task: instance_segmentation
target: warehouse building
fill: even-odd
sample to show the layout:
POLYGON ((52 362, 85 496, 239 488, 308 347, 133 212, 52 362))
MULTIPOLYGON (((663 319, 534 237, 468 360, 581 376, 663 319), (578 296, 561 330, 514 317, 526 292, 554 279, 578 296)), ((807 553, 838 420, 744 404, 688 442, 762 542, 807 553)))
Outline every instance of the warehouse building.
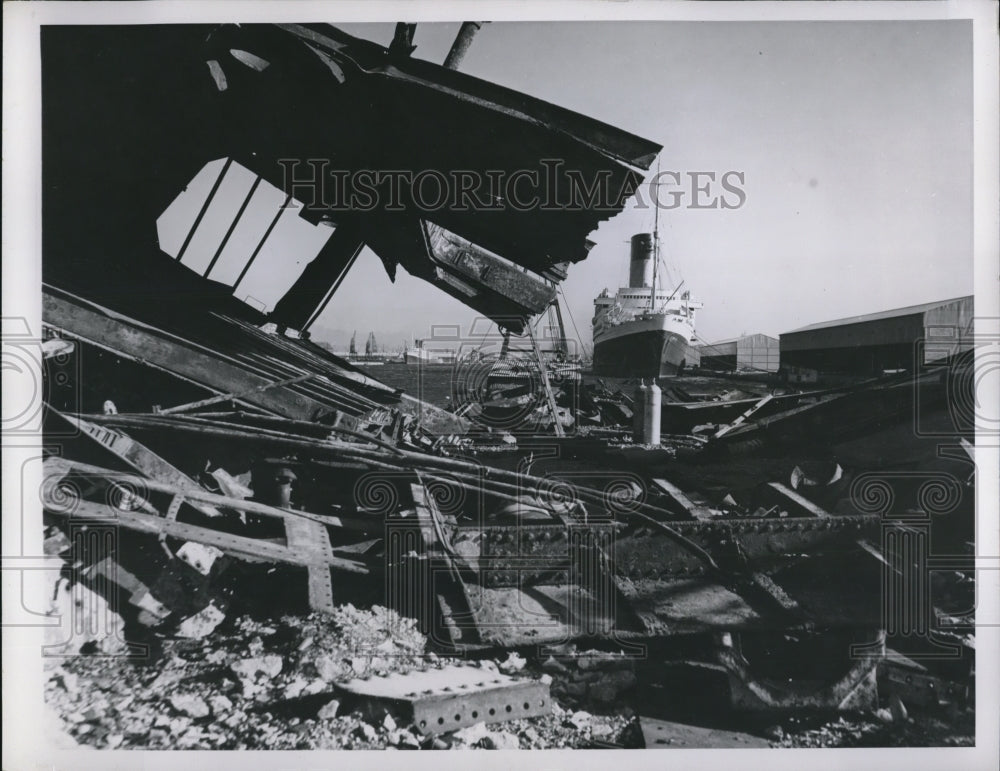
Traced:
POLYGON ((779 339, 762 334, 754 334, 697 346, 701 356, 701 367, 718 371, 730 371, 747 370, 769 372, 777 372, 779 368, 779 339))
POLYGON ((780 335, 780 358, 783 371, 792 372, 809 371, 834 374, 875 375, 894 370, 908 370, 971 348, 973 297, 967 296, 858 316, 817 323, 780 335))

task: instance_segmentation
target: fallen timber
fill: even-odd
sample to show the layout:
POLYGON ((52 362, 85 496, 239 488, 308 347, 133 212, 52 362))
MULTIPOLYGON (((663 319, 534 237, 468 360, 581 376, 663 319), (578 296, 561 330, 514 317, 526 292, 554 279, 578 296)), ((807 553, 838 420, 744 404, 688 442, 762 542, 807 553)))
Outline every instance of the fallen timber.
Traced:
MULTIPOLYGON (((249 409, 230 393, 190 410, 71 415, 74 420, 122 435, 173 463, 177 453, 190 456, 185 469, 208 464, 236 473, 265 458, 265 468, 291 468, 299 478, 292 499, 279 505, 185 490, 160 479, 156 464, 133 468, 133 475, 78 463, 74 473, 91 480, 99 478, 139 492, 153 503, 154 512, 133 510, 117 516, 91 495, 79 511, 95 522, 105 521, 171 542, 204 543, 239 559, 304 569, 303 598, 312 609, 325 611, 352 596, 337 576, 359 575, 385 586, 386 603, 419 622, 441 650, 455 651, 558 644, 568 639, 599 638, 628 650, 652 640, 703 639, 699 663, 725 672, 739 708, 776 709, 823 705, 846 709, 871 703, 882 621, 879 589, 888 560, 878 547, 884 519, 873 513, 825 510, 807 488, 793 489, 773 479, 760 485, 758 513, 738 512, 676 479, 665 448, 648 449, 583 437, 525 439, 506 468, 502 457, 473 442, 417 444, 418 436, 362 425, 331 424, 249 409), (845 665, 832 685, 790 687, 766 680, 745 650, 751 639, 783 633, 871 643, 866 655, 845 665), (548 471, 529 473, 538 464, 513 462, 519 456, 543 457, 555 445, 569 456, 578 452, 611 469, 644 470, 639 490, 622 494, 607 489, 598 478, 560 473, 562 463, 542 464, 548 471), (231 513, 272 514, 282 522, 283 540, 224 532, 200 519, 197 503, 231 513), (363 493, 380 485, 393 492, 385 498, 363 493)), ((677 437, 692 455, 729 442, 770 417, 764 409, 749 413, 758 400, 738 410, 745 418, 715 438, 677 437)), ((813 411, 851 396, 843 395, 796 408, 813 411)), ((74 521, 53 508, 49 515, 74 521)))
MULTIPOLYGON (((437 619, 459 636, 459 646, 475 639, 492 644, 539 642, 587 633, 587 628, 575 629, 570 601, 588 606, 587 624, 625 638, 778 624, 790 628, 817 623, 877 625, 877 609, 870 606, 875 593, 859 592, 849 606, 818 596, 794 570, 807 552, 828 553, 845 560, 849 552, 871 557, 856 544, 879 533, 880 519, 873 515, 816 516, 815 508, 803 512, 802 496, 792 493, 790 507, 798 517, 729 519, 710 515, 665 480, 657 480, 666 493, 662 505, 636 500, 620 504, 586 485, 560 486, 557 479, 510 471, 460 459, 335 439, 293 439, 286 433, 182 415, 90 415, 87 420, 121 428, 221 437, 244 444, 251 441, 309 455, 309 463, 322 467, 357 462, 369 483, 412 481, 408 493, 420 515, 411 524, 391 510, 368 511, 367 526, 361 509, 351 518, 281 510, 204 493, 189 493, 190 500, 343 528, 348 524, 376 531, 415 527, 422 533, 424 571, 443 564, 453 584, 438 601, 449 608, 465 603, 476 623, 460 630, 452 620, 437 619), (427 484, 482 497, 491 507, 503 501, 539 512, 547 524, 527 520, 506 525, 486 520, 443 518, 432 504, 437 496, 427 492, 427 484), (547 597, 546 624, 500 623, 495 609, 511 607, 510 597, 519 597, 529 587, 547 597), (784 562, 798 585, 780 585, 784 562), (477 605, 476 598, 493 595, 491 601, 477 605)), ((290 562, 288 554, 267 546, 255 556, 290 562)), ((163 523, 162 531, 192 537, 206 534, 163 523)), ((150 480, 148 489, 182 496, 183 490, 150 480)), ((149 516, 127 515, 122 524, 149 528, 149 516)), ((247 554, 245 543, 231 547, 237 554, 247 554)), ((139 479, 116 475, 137 485, 139 479)))

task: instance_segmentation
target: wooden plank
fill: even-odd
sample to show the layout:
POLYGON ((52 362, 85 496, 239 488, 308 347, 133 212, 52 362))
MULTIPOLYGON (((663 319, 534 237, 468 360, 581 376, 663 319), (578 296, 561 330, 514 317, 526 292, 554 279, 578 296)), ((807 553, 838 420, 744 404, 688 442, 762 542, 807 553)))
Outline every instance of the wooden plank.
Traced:
MULTIPOLYGON (((130 437, 111 428, 96 425, 75 416, 59 413, 66 420, 145 477, 169 484, 182 491, 198 491, 203 489, 198 483, 139 442, 130 437)), ((190 503, 202 513, 210 517, 222 516, 219 509, 203 502, 190 503)), ((143 480, 140 484, 146 486, 143 480)))
POLYGON ((164 415, 184 412, 222 402, 229 401, 240 401, 251 395, 264 392, 273 388, 290 385, 301 382, 314 376, 309 373, 274 382, 247 392, 222 394, 194 402, 158 410, 157 414, 164 415))
POLYGON ((722 427, 713 435, 713 439, 718 439, 743 424, 757 412, 767 404, 773 400, 773 395, 769 394, 758 401, 742 414, 729 424, 722 427))
POLYGON ((559 421, 559 416, 557 406, 549 379, 546 362, 543 360, 540 349, 532 328, 528 323, 526 330, 532 345, 536 361, 538 365, 542 384, 548 405, 553 421, 553 428, 556 436, 561 437, 565 436, 563 428, 559 421))
POLYGON ((786 501, 790 503, 800 512, 810 516, 823 518, 832 516, 822 508, 807 499, 792 489, 779 482, 772 482, 767 485, 775 491, 786 501))
POLYGON ((801 609, 798 603, 785 592, 783 588, 774 581, 770 576, 758 571, 755 571, 750 574, 750 579, 754 587, 761 591, 774 601, 783 610, 790 613, 798 613, 801 609))
POLYGON ((426 490, 421 483, 411 483, 411 492, 416 510, 416 517, 420 527, 424 545, 430 553, 436 553, 438 549, 438 539, 433 524, 426 490))
POLYGON ((246 512, 283 519, 290 517, 315 520, 325 526, 364 530, 374 529, 372 523, 363 517, 355 518, 345 518, 333 516, 323 516, 300 511, 291 511, 257 502, 215 494, 200 490, 181 490, 171 485, 100 467, 60 458, 50 458, 45 460, 46 474, 77 472, 102 476, 110 480, 129 482, 138 485, 144 485, 147 489, 174 495, 182 494, 185 499, 211 503, 246 512))
POLYGON ((310 562, 307 566, 308 576, 308 599, 310 608, 318 612, 333 613, 334 607, 332 581, 329 568, 330 561, 334 559, 327 529, 322 525, 316 522, 299 518, 290 517, 285 519, 285 525, 288 548, 294 550, 310 562))
MULTIPOLYGON (((790 488, 779 482, 768 483, 770 488, 777 492, 784 500, 792 504, 800 513, 817 518, 828 518, 832 516, 830 513, 790 488)), ((885 566, 892 567, 885 558, 880 548, 866 539, 862 538, 854 542, 866 553, 873 557, 885 566)))
MULTIPOLYGON (((46 511, 58 515, 70 515, 76 518, 107 522, 141 532, 159 534, 213 546, 228 554, 247 560, 290 564, 307 568, 315 563, 316 558, 314 554, 260 539, 255 539, 138 512, 120 510, 89 501, 77 501, 67 508, 48 500, 43 502, 46 511)), ((358 562, 330 556, 326 563, 332 567, 349 572, 368 574, 369 568, 358 562)))
POLYGON ((798 406, 760 418, 750 424, 737 427, 725 435, 725 439, 729 440, 755 432, 765 430, 770 426, 809 412, 838 399, 844 398, 844 392, 825 395, 817 401, 798 406))
MULTIPOLYGON (((160 370, 218 393, 243 392, 272 383, 270 379, 237 366, 229 357, 136 321, 93 305, 82 299, 62 297, 45 290, 43 294, 43 320, 46 325, 61 331, 64 336, 79 339, 116 355, 160 370)), ((248 396, 245 402, 285 417, 308 420, 334 410, 334 405, 317 401, 293 391, 288 386, 248 396)))
POLYGON ((707 507, 699 506, 689 499, 686 494, 674 485, 665 479, 661 478, 654 478, 652 481, 655 487, 666 494, 681 511, 700 521, 707 521, 715 519, 707 507))

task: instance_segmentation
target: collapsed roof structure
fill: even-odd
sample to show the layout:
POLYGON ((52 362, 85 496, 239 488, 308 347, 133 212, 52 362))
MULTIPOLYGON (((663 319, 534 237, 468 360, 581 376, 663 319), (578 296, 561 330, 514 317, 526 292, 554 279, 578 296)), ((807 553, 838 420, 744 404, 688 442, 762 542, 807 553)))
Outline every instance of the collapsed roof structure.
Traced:
POLYGON ((365 244, 378 253, 391 277, 400 265, 514 331, 522 331, 525 319, 546 309, 569 264, 586 258, 589 232, 622 209, 661 147, 612 126, 445 67, 409 57, 412 46, 381 46, 346 34, 328 25, 225 25, 217 28, 133 29, 125 37, 115 28, 95 27, 80 31, 93 55, 81 59, 61 28, 45 30, 45 146, 45 280, 113 307, 130 297, 226 297, 225 289, 183 274, 155 252, 154 221, 204 164, 218 158, 229 158, 304 204, 298 216, 333 227, 331 237, 274 309, 271 320, 296 330, 308 327, 365 244), (422 171, 461 179, 468 206, 426 206, 413 183, 422 171), (359 173, 369 174, 367 207, 347 205, 325 193, 339 179, 355 180, 359 173), (526 206, 513 189, 534 178, 546 195, 526 206), (577 198, 588 191, 600 197, 582 206, 577 198), (163 98, 173 93, 185 94, 181 103, 163 98))

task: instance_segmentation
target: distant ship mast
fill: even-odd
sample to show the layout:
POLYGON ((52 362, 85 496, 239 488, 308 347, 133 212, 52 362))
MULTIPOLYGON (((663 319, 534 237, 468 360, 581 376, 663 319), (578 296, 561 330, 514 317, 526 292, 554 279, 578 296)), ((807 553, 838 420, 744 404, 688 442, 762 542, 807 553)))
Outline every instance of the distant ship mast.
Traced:
MULTIPOLYGON (((654 194, 650 194, 654 204, 654 222, 653 245, 653 261, 652 288, 650 296, 650 310, 655 312, 656 306, 657 271, 659 259, 659 243, 658 226, 659 212, 658 197, 654 194)), ((657 175, 656 179, 659 179, 660 167, 660 162, 658 157, 657 164, 657 175)), ((653 183, 654 188, 659 183, 653 183)))

